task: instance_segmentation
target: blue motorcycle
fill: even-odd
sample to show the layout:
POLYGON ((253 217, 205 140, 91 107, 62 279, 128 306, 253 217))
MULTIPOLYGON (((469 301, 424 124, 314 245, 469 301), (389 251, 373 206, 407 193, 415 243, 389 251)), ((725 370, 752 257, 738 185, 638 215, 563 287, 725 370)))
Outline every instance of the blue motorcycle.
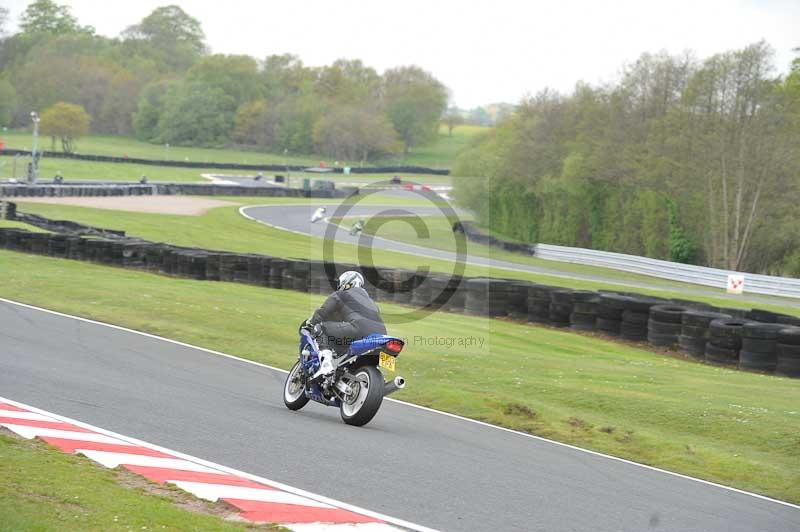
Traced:
POLYGON ((403 349, 404 343, 401 339, 386 335, 374 334, 353 342, 350 346, 347 353, 338 358, 335 370, 331 374, 313 378, 320 365, 320 351, 317 341, 309 331, 302 327, 300 331, 299 358, 288 374, 284 389, 284 403, 291 410, 300 410, 311 400, 325 405, 339 407, 342 420, 349 425, 362 426, 369 422, 377 413, 384 397, 404 387, 406 382, 399 376, 385 382, 380 368, 394 372, 396 367, 396 358, 403 349))

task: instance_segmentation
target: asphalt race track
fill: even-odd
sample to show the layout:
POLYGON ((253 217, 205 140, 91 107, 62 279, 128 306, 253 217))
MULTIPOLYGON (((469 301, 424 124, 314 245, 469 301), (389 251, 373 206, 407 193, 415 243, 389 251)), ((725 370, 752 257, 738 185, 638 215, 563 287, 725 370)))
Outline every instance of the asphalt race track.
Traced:
MULTIPOLYGON (((371 238, 367 236, 350 236, 349 229, 354 221, 347 220, 341 228, 332 227, 322 220, 312 224, 310 220, 316 208, 324 205, 327 209, 326 216, 332 215, 339 204, 322 202, 312 205, 295 204, 254 206, 241 208, 242 214, 267 225, 321 238, 332 237, 342 242, 448 261, 457 261, 456 253, 379 238, 371 238)), ((584 281, 602 282, 630 288, 643 289, 660 289, 662 285, 585 273, 569 272, 555 267, 551 268, 521 264, 468 254, 466 258, 466 264, 541 274, 584 281)), ((368 218, 376 215, 391 213, 422 216, 442 216, 442 211, 438 207, 369 205, 356 204, 348 211, 347 216, 368 218)), ((663 289, 690 295, 700 295, 735 300, 742 297, 698 285, 692 287, 675 284, 663 289)), ((784 298, 775 298, 765 295, 747 294, 748 301, 794 307, 800 307, 800 302, 784 298)), ((421 198, 417 193, 404 192, 387 192, 415 199, 421 198)))
POLYGON ((289 412, 282 403, 283 372, 143 335, 0 301, 0 395, 139 439, 429 527, 458 531, 622 531, 783 532, 800 529, 800 508, 795 507, 391 401, 386 401, 375 420, 363 429, 345 426, 336 409, 310 404, 300 412, 289 412))

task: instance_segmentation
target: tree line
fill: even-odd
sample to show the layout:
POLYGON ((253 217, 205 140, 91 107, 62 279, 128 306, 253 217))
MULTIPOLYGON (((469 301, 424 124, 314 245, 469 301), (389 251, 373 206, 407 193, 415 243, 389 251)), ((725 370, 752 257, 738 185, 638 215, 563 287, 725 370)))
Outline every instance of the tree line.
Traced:
POLYGON ((431 74, 414 65, 387 69, 382 75, 359 60, 342 59, 323 67, 309 67, 294 55, 270 55, 261 60, 245 55, 210 54, 200 22, 175 5, 160 7, 113 39, 97 35, 93 28, 81 25, 67 7, 48 0, 36 0, 21 14, 18 33, 6 35, 7 11, 0 7, 0 125, 28 127, 32 110, 42 113, 58 103, 82 107, 91 122, 91 131, 103 134, 131 135, 152 143, 202 146, 247 145, 274 152, 319 153, 339 160, 362 161, 408 151, 434 139, 448 102, 448 89, 431 74))
POLYGON ((736 270, 800 276, 800 125, 800 57, 795 59, 787 76, 775 74, 774 53, 765 41, 742 48, 699 60, 692 55, 645 54, 626 68, 617 82, 595 87, 580 82, 569 96, 546 90, 521 102, 512 116, 478 139, 459 156, 453 173, 458 176, 478 176, 482 179, 456 179, 456 197, 477 213, 480 222, 498 232, 521 240, 607 250, 736 270))

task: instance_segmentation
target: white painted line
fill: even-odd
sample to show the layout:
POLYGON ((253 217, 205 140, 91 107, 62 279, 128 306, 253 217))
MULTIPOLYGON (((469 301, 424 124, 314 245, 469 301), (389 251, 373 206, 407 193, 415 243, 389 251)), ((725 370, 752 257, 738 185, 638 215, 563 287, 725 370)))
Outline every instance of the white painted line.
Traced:
POLYGON ((58 421, 53 418, 36 413, 30 412, 25 412, 5 410, 0 410, 0 417, 28 420, 45 421, 58 421))
POLYGON ((369 523, 339 524, 314 523, 312 524, 292 524, 287 527, 296 532, 397 532, 397 528, 383 523, 369 523))
MULTIPOLYGON (((707 485, 800 510, 800 505, 795 504, 701 479, 606 454, 495 425, 388 397, 383 400, 417 409, 508 433, 585 453, 687 480, 701 483, 707 485)), ((43 312, 136 334, 231 359, 287 374, 288 370, 271 366, 258 362, 159 336, 115 325, 63 313, 11 300, 0 297, 0 301, 43 312)), ((4 401, 12 405, 37 411, 80 426, 97 430, 96 428, 39 410, 33 407, 0 397, 0 401, 4 401)), ((151 448, 174 454, 175 452, 163 449, 147 444, 151 448)), ((251 475, 247 477, 257 481, 263 481, 251 475)), ((109 431, 99 431, 112 435, 109 431)), ((364 514, 377 516, 378 514, 364 514)), ((317 496, 317 500, 323 500, 317 496)))
POLYGON ((80 450, 79 452, 88 458, 112 469, 121 465, 143 466, 159 468, 172 469, 208 473, 218 473, 220 471, 185 459, 157 457, 143 455, 104 451, 90 450, 80 450))
POLYGON ((186 481, 176 481, 168 480, 173 484, 186 491, 206 500, 215 501, 222 499, 238 499, 316 507, 319 508, 334 509, 336 507, 280 490, 270 489, 262 489, 238 486, 205 483, 186 481))
MULTIPOLYGON (((95 431, 99 434, 84 433, 88 436, 106 435, 112 441, 108 443, 117 443, 117 439, 123 443, 139 446, 167 454, 205 466, 210 469, 247 479, 306 498, 346 510, 412 530, 420 532, 438 532, 437 530, 392 517, 297 488, 259 476, 218 464, 134 438, 126 436, 76 420, 37 408, 30 405, 0 396, 0 401, 15 406, 55 418, 56 420, 66 422, 85 429, 95 431)), ((148 336, 148 334, 82 318, 62 314, 44 309, 36 309, 43 311, 76 319, 91 323, 95 323, 148 336)), ((214 353, 246 362, 250 361, 221 353, 214 353)), ((27 305, 0 298, 1 301, 17 304, 28 307, 27 305)), ((180 345, 179 342, 162 339, 180 345)), ((86 441, 94 441, 87 437, 86 441)), ((187 344, 182 344, 188 347, 193 347, 187 344)))
POLYGON ((62 430, 4 423, 2 425, 19 435, 27 439, 32 439, 36 437, 48 437, 91 442, 113 444, 130 445, 129 443, 107 435, 81 432, 68 431, 62 430))

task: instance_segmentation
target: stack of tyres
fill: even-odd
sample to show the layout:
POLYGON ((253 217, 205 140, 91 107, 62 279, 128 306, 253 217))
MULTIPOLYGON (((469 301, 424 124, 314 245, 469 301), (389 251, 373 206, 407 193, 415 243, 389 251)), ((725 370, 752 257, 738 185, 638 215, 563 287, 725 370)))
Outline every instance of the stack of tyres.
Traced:
POLYGON ((419 281, 412 293, 411 304, 415 307, 421 309, 428 306, 433 296, 432 275, 428 273, 424 275, 419 275, 419 281))
POLYGON ((67 258, 75 260, 85 260, 85 239, 78 236, 68 236, 67 239, 67 258))
POLYGON ((489 285, 489 295, 488 312, 490 317, 503 317, 508 315, 510 294, 513 289, 513 285, 511 281, 499 279, 491 279, 489 285))
POLYGON ((589 291, 578 290, 573 292, 572 297, 573 301, 572 312, 570 315, 570 328, 574 330, 593 331, 595 327, 595 323, 597 315, 597 304, 598 298, 596 293, 589 291))
POLYGON ((219 272, 220 280, 228 282, 234 281, 239 282, 247 282, 249 275, 249 260, 247 255, 232 254, 225 254, 220 256, 220 267, 219 272))
POLYGON ((528 321, 533 322, 550 324, 550 314, 551 292, 557 288, 543 285, 534 285, 529 289, 528 300, 528 321))
MULTIPOLYGON (((308 290, 309 268, 308 262, 304 260, 296 260, 291 262, 291 273, 292 281, 291 288, 296 291, 307 292, 308 290)), ((284 283, 284 288, 288 288, 287 287, 284 283)))
POLYGON ((67 235, 63 234, 51 234, 48 244, 48 255, 55 257, 63 258, 67 256, 67 235))
MULTIPOLYGON (((376 267, 372 266, 362 266, 359 270, 363 277, 365 282, 363 287, 373 301, 379 301, 377 283, 378 275, 378 271, 376 267)), ((309 264, 310 269, 309 278, 310 288, 309 286, 309 291, 315 293, 319 293, 319 283, 313 280, 314 275, 315 261, 310 261, 309 264)))
POLYGON ((466 279, 460 276, 452 276, 449 282, 450 298, 447 302, 447 310, 451 312, 463 312, 464 310, 466 299, 466 279))
POLYGON ((391 272, 392 282, 393 302, 400 304, 410 304, 416 284, 418 280, 416 275, 412 270, 396 269, 391 272))
POLYGON ((559 289, 551 291, 551 302, 549 310, 549 318, 552 325, 558 327, 570 327, 570 316, 573 311, 573 291, 564 289, 559 289))
POLYGON ((751 322, 744 325, 742 332, 742 346, 739 356, 739 368, 771 373, 775 371, 777 364, 777 346, 780 333, 786 326, 775 323, 767 323, 751 322))
POLYGON ((515 280, 510 282, 508 296, 508 314, 512 319, 520 321, 527 321, 528 317, 528 294, 531 283, 527 281, 521 281, 515 280))
POLYGON ((262 286, 266 284, 269 273, 269 257, 258 254, 248 255, 248 276, 247 283, 262 286))
POLYGON ((793 316, 781 314, 777 314, 777 323, 793 327, 800 327, 800 318, 793 316))
MULTIPOLYGON (((382 269, 376 268, 375 271, 376 278, 373 280, 376 287, 376 301, 386 301, 390 302, 394 299, 392 278, 390 269, 382 269)), ((331 289, 330 282, 327 280, 322 283, 329 289, 331 289)))
POLYGON ((16 250, 20 248, 20 240, 23 234, 28 232, 26 230, 18 229, 9 229, 5 231, 6 238, 4 248, 12 250, 16 250))
POLYGON ((453 292, 452 278, 444 275, 433 275, 430 280, 431 288, 431 295, 430 304, 432 310, 441 310, 446 309, 453 292))
POLYGON ((619 336, 621 332, 621 328, 623 313, 626 307, 632 299, 630 296, 611 293, 601 293, 598 299, 597 310, 597 317, 595 325, 597 330, 615 336, 619 336))
POLYGON ((122 257, 122 264, 124 267, 145 268, 145 242, 129 242, 131 241, 122 243, 122 247, 121 251, 122 257))
POLYGON ((655 305, 663 303, 665 301, 655 298, 649 298, 648 297, 631 297, 630 300, 622 303, 624 310, 622 314, 622 320, 620 328, 620 336, 626 340, 637 341, 646 341, 648 336, 648 326, 650 310, 655 305))
POLYGON ((464 312, 470 315, 488 315, 489 311, 489 298, 490 280, 483 278, 473 278, 466 281, 466 296, 464 312))
POLYGON ((209 254, 206 259, 206 280, 220 281, 220 271, 221 257, 225 253, 219 253, 215 252, 209 254))
POLYGON ((750 322, 741 318, 731 318, 729 319, 716 319, 711 321, 709 325, 709 337, 706 346, 705 357, 707 361, 728 366, 735 366, 738 364, 739 354, 742 344, 742 332, 745 325, 750 322))
POLYGON ((283 277, 287 262, 285 259, 273 258, 270 263, 269 280, 269 287, 277 289, 283 288, 283 277))
POLYGON ((800 327, 788 327, 779 331, 777 349, 777 363, 775 373, 780 375, 797 378, 800 378, 800 327))
POLYGON ((45 255, 48 254, 49 250, 50 233, 30 233, 30 251, 33 253, 45 255))
POLYGON ((751 309, 745 314, 745 318, 749 320, 764 323, 777 323, 779 315, 770 311, 765 310, 761 309, 751 309))
POLYGON ((714 312, 690 309, 683 313, 682 318, 681 335, 679 336, 678 343, 681 351, 685 352, 695 358, 705 359, 706 347, 709 337, 709 326, 712 321, 716 319, 731 319, 730 315, 714 312))
POLYGON ((651 306, 650 313, 650 318, 648 322, 648 342, 657 347, 672 347, 678 344, 678 339, 682 330, 682 314, 690 309, 684 306, 669 304, 651 306))
POLYGON ((325 266, 323 261, 309 261, 308 264, 309 268, 308 279, 308 292, 314 294, 319 294, 323 293, 322 288, 323 285, 327 284, 327 276, 325 272, 325 266))

